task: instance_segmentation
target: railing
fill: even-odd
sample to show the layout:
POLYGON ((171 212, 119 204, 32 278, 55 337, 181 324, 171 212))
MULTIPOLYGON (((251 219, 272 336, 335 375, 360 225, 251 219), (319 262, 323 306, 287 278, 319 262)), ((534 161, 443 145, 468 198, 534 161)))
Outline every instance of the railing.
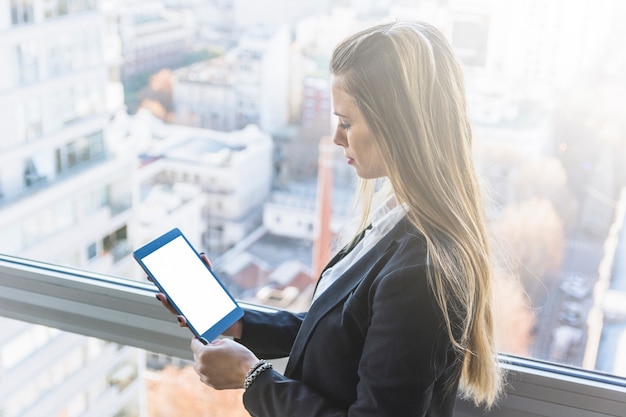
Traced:
MULTIPOLYGON (((155 298, 155 288, 152 284, 81 271, 43 263, 0 255, 0 315, 24 321, 53 327, 68 331, 145 349, 149 351, 191 360, 190 344, 191 334, 187 329, 179 328, 174 319, 155 298)), ((500 359, 507 372, 507 394, 498 407, 486 414, 463 401, 459 402, 455 417, 481 416, 548 416, 552 417, 601 416, 626 417, 626 379, 618 377, 555 364, 502 355, 500 359)), ((265 307, 246 305, 246 307, 264 309, 265 307)))

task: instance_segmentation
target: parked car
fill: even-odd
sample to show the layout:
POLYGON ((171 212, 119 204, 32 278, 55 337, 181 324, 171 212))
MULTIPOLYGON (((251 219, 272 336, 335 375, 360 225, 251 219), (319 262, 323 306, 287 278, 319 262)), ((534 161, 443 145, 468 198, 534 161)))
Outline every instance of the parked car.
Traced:
POLYGON ((553 342, 551 348, 551 359, 557 361, 566 361, 570 355, 573 349, 577 347, 582 342, 583 336, 583 332, 581 329, 565 325, 563 325, 556 328, 553 332, 553 342))
POLYGON ((560 289, 567 294, 567 295, 577 299, 584 299, 590 294, 591 290, 591 286, 586 278, 581 276, 570 276, 565 279, 560 285, 560 289))
POLYGON ((583 320, 583 307, 576 302, 572 301, 565 301, 562 305, 561 310, 559 313, 559 320, 564 323, 573 326, 578 326, 582 324, 583 320))

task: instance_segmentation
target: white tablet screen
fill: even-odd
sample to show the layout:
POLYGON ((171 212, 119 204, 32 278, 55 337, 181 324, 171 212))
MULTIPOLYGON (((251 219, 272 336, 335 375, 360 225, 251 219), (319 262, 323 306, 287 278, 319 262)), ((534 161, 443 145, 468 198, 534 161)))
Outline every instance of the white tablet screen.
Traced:
POLYGON ((209 270, 198 257, 191 247, 182 236, 178 236, 168 243, 142 258, 143 262, 163 289, 185 317, 198 333, 203 334, 236 308, 236 304, 225 291, 209 270))

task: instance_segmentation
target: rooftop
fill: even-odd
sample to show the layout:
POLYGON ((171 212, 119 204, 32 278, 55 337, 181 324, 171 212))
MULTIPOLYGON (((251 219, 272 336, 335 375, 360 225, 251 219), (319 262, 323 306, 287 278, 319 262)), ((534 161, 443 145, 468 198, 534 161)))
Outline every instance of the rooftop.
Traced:
POLYGON ((209 60, 200 62, 175 70, 173 74, 175 79, 181 82, 209 84, 233 86, 233 66, 228 60, 226 56, 222 56, 209 60))

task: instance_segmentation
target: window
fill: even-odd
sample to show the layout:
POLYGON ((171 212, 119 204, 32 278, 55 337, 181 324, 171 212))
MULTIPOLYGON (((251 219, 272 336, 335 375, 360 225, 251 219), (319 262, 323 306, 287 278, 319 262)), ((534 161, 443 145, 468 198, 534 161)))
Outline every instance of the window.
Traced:
MULTIPOLYGON (((72 329, 87 333, 95 332, 113 343, 91 338, 84 338, 64 332, 56 332, 45 347, 46 351, 68 344, 83 346, 80 350, 58 349, 60 364, 54 366, 54 373, 41 373, 41 369, 52 370, 49 358, 44 368, 36 368, 35 372, 45 381, 57 381, 62 376, 69 376, 86 377, 77 392, 88 392, 90 406, 101 411, 104 404, 136 409, 137 405, 123 403, 140 395, 135 382, 127 385, 126 391, 115 395, 121 384, 137 372, 140 378, 145 373, 145 353, 123 345, 134 345, 160 355, 149 354, 155 370, 170 363, 177 366, 190 359, 189 330, 176 327, 169 314, 154 314, 161 307, 155 304, 153 288, 150 284, 125 280, 113 277, 103 280, 103 275, 86 273, 61 267, 49 268, 36 262, 25 263, 0 256, 0 314, 20 313, 23 317, 66 329, 72 329), (13 301, 30 301, 33 307, 26 310, 12 310, 6 299, 8 292, 32 287, 23 300, 13 297, 13 301), (108 369, 106 380, 94 379, 93 374, 98 367, 108 369), (161 353, 178 359, 174 361, 162 361, 161 353), (153 326, 145 326, 146 321, 156 321, 153 326), (80 370, 76 363, 83 363, 80 370)), ((626 405, 626 380, 605 375, 516 358, 504 358, 508 363, 510 391, 494 415, 521 415, 549 413, 551 417, 598 414, 618 417, 626 405)), ((11 395, 3 411, 15 410, 10 415, 19 415, 19 411, 37 401, 37 397, 32 390, 21 390, 27 384, 8 384, 15 389, 20 389, 21 395, 11 395)), ((204 386, 197 384, 202 390, 203 404, 223 401, 227 404, 238 403, 237 397, 217 396, 204 386)), ((485 415, 460 401, 457 407, 458 415, 467 417, 485 415)), ((14 326, 31 327, 13 320, 1 319, 5 336, 14 326)), ((77 394, 58 389, 55 393, 67 396, 69 405, 77 394)), ((173 378, 181 373, 172 371, 167 374, 173 378)), ((274 361, 279 370, 285 362, 274 361)), ((31 385, 38 390, 47 385, 31 385)), ((197 382, 197 377, 192 373, 193 380, 197 382)), ((5 371, 2 376, 12 376, 5 371)))
POLYGON ((87 248, 87 259, 94 259, 97 255, 97 248, 96 243, 91 243, 87 248))
POLYGON ((130 249, 128 245, 127 238, 127 230, 126 225, 116 230, 112 233, 104 237, 102 241, 103 255, 113 254, 112 255, 115 261, 119 261, 130 254, 130 249))
POLYGON ((26 141, 36 139, 42 134, 43 127, 42 124, 42 113, 40 98, 37 97, 28 99, 19 104, 17 108, 17 141, 26 141))
POLYGON ((12 24, 17 25, 33 22, 34 18, 34 11, 33 0, 11 0, 11 12, 12 24))
POLYGON ((8 371, 35 351, 43 346, 53 337, 58 333, 58 330, 49 328, 42 326, 34 325, 36 326, 29 326, 28 330, 21 334, 10 342, 3 345, 0 351, 0 356, 3 369, 8 371))
POLYGON ((29 42, 25 42, 17 47, 16 54, 17 52, 17 59, 19 79, 20 83, 23 85, 29 84, 37 81, 40 77, 39 62, 39 58, 38 56, 39 50, 38 46, 35 42, 31 41, 29 42))
POLYGON ((34 186, 45 180, 45 176, 41 175, 38 170, 33 159, 29 158, 25 163, 24 170, 23 174, 24 184, 27 188, 34 186))
MULTIPOLYGON (((207 252, 233 288, 239 285, 235 264, 226 264, 224 255, 236 253, 241 274, 254 274, 256 287, 240 289, 245 302, 255 303, 276 298, 259 296, 269 274, 287 260, 310 266, 315 224, 317 144, 330 125, 327 63, 330 49, 348 31, 356 31, 371 10, 326 13, 325 2, 309 1, 306 8, 285 7, 294 38, 285 43, 269 32, 240 44, 233 31, 206 30, 201 38, 183 16, 196 16, 203 28, 199 2, 186 2, 192 13, 178 15, 171 2, 152 3, 135 16, 131 10, 100 10, 97 0, 10 0, 10 25, 0 30, 0 73, 14 74, 6 85, 0 82, 0 103, 11 119, 0 143, 0 253, 36 262, 34 276, 47 271, 42 283, 76 275, 62 269, 70 266, 86 272, 90 285, 111 280, 122 287, 121 304, 137 290, 149 294, 143 275, 129 253, 167 227, 180 226, 198 249, 207 252), (211 125, 243 128, 236 131, 206 131, 175 120, 176 87, 185 82, 194 101, 191 113, 209 115, 211 125), (181 56, 239 56, 244 60, 226 70, 229 76, 204 82, 206 68, 181 64, 181 56), (270 132, 243 127, 275 119, 280 128, 270 132), (157 61, 168 71, 138 74, 157 61), (275 103, 289 103, 289 119, 278 114, 275 103), (214 102, 227 102, 234 109, 215 112, 214 102), (124 50, 126 55, 104 57, 111 50, 124 50), (131 84, 118 74, 136 73, 131 84), (125 46, 115 49, 104 45, 111 41, 125 46), (114 91, 127 93, 116 101, 114 91), (312 87, 305 80, 322 80, 312 87)), ((463 62, 478 165, 489 190, 489 220, 507 268, 500 272, 505 309, 498 315, 504 354, 515 355, 525 368, 549 361, 549 371, 594 369, 612 378, 623 375, 623 305, 624 211, 626 192, 624 110, 620 100, 625 90, 623 6, 605 0, 568 3, 568 14, 556 7, 557 1, 523 3, 505 1, 512 8, 447 2, 421 2, 406 11, 404 1, 395 1, 381 20, 411 14, 429 20, 446 30, 463 62), (548 52, 559 44, 559 57, 548 52)), ((94 397, 132 382, 133 367, 121 366, 104 371, 113 383, 94 380, 87 397, 81 392, 67 399, 66 415, 80 414, 94 397)), ((345 223, 354 176, 350 167, 336 166, 332 227, 334 233, 345 223)), ((64 364, 16 395, 1 417, 16 415, 66 370, 75 370, 76 363, 64 364)), ((217 1, 209 8, 226 23, 242 18, 231 1, 217 1)), ((185 357, 189 352, 165 341, 165 348, 153 340, 147 349, 185 357)), ((10 364, 22 353, 14 345, 1 343, 10 364)), ((136 335, 122 328, 121 346, 137 344, 136 335)), ((142 300, 142 320, 151 321, 152 307, 142 300)), ((91 306, 70 296, 75 313, 91 306)), ((277 27, 275 13, 254 16, 277 27)), ((48 300, 46 294, 28 287, 19 290, 48 300)), ((72 324, 81 331, 94 323, 87 316, 85 324, 72 324)), ((220 69, 218 60, 207 60, 208 69, 220 69)), ((58 303, 69 298, 65 293, 51 297, 58 303)), ((109 337, 117 337, 100 325, 95 328, 109 337)), ((50 319, 31 301, 39 318, 50 319)), ((86 301, 99 296, 85 289, 86 301)), ((354 2, 357 9, 369 2, 354 2)))
POLYGON ((104 156, 104 150, 103 137, 101 132, 96 132, 82 137, 69 143, 62 148, 56 150, 56 165, 57 173, 62 173, 77 167, 83 164, 97 160, 104 156))

